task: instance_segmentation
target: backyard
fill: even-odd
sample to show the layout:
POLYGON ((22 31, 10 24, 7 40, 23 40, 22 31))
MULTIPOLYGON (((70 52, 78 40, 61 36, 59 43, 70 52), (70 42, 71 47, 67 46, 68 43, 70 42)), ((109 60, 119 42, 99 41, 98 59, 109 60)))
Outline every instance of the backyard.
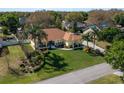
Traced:
MULTIPOLYGON (((53 77, 61 74, 68 73, 68 72, 84 68, 94 65, 99 64, 105 62, 103 58, 99 56, 94 56, 90 54, 88 54, 84 52, 82 51, 84 50, 67 50, 69 51, 63 50, 50 50, 50 52, 47 56, 46 59, 45 63, 46 62, 45 66, 39 71, 36 72, 32 74, 27 74, 24 76, 17 76, 16 74, 16 76, 12 74, 6 74, 5 76, 1 76, 0 81, 0 83, 31 83, 38 82, 38 81, 53 77)), ((21 52, 22 53, 15 52, 16 53, 14 55, 17 56, 21 55, 22 57, 23 53, 21 52)), ((16 60, 18 57, 15 57, 15 59, 13 58, 13 60, 16 60)), ((15 48, 11 49, 11 51, 16 51, 17 50, 12 50, 15 48)), ((3 63, 1 62, 6 62, 4 58, 4 61, 0 62, 3 63)), ((12 57, 8 57, 11 58, 13 57, 13 55, 12 55, 11 55, 12 57)), ((16 46, 11 46, 14 47, 18 47, 16 46)), ((11 52, 13 53, 14 53, 14 52, 11 52)), ((15 61, 11 61, 13 62, 15 61)))

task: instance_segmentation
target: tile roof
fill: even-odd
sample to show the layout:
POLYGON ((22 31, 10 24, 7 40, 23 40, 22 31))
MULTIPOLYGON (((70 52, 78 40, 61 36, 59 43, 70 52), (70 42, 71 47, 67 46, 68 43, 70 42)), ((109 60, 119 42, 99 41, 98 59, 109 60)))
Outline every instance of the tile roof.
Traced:
POLYGON ((66 32, 63 38, 64 40, 69 41, 77 41, 81 40, 81 37, 80 36, 70 32, 66 32))
POLYGON ((49 28, 47 29, 43 29, 43 30, 48 36, 48 41, 62 40, 71 41, 78 41, 82 38, 80 36, 70 32, 66 32, 57 28, 49 28))
POLYGON ((65 32, 57 28, 50 28, 46 29, 43 29, 43 30, 48 36, 48 41, 52 41, 59 40, 63 39, 63 37, 65 33, 65 32))

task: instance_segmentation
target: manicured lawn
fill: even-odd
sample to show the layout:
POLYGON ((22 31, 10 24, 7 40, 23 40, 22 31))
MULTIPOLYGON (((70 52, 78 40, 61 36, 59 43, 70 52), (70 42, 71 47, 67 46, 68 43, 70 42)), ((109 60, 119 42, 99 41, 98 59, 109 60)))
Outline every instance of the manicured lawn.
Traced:
POLYGON ((2 76, 7 74, 8 73, 8 69, 7 62, 9 63, 10 67, 14 68, 18 68, 19 64, 18 66, 19 62, 18 60, 20 60, 20 58, 24 58, 25 57, 24 53, 21 48, 21 47, 17 45, 18 46, 9 46, 8 48, 9 54, 5 56, 1 57, 0 58, 0 75, 2 75, 2 76))
POLYGON ((123 84, 124 82, 122 82, 121 78, 118 76, 113 74, 111 75, 105 76, 96 80, 89 82, 89 84, 123 84))
POLYGON ((51 52, 54 53, 58 55, 59 56, 63 57, 64 58, 64 62, 68 64, 70 68, 74 70, 87 67, 90 66, 104 62, 103 58, 99 56, 92 56, 86 53, 82 50, 74 50, 68 51, 64 50, 66 51, 62 50, 55 50, 51 52))
POLYGON ((46 79, 52 77, 72 71, 88 67, 94 65, 99 64, 104 62, 104 59, 102 57, 98 56, 92 56, 84 52, 82 51, 84 50, 73 50, 69 51, 59 50, 52 50, 49 52, 51 52, 48 56, 47 58, 46 56, 46 64, 44 68, 43 68, 39 71, 35 73, 24 76, 18 76, 8 75, 0 79, 0 83, 31 83, 36 82, 40 80, 46 79))

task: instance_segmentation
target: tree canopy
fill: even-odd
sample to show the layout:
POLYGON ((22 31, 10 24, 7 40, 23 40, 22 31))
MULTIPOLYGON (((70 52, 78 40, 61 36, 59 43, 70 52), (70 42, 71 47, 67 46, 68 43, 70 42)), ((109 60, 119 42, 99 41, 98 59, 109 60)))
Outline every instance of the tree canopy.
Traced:
POLYGON ((0 24, 1 22, 2 26, 6 26, 9 30, 11 32, 15 33, 17 29, 17 28, 19 25, 19 16, 18 16, 15 14, 9 13, 4 14, 0 15, 0 24))
POLYGON ((99 32, 99 38, 100 40, 104 40, 110 42, 112 42, 115 36, 121 32, 119 29, 115 28, 105 28, 107 29, 103 29, 103 30, 99 32))
POLYGON ((107 63, 111 64, 114 69, 121 69, 119 70, 124 71, 124 40, 119 40, 121 41, 115 41, 107 52, 105 56, 105 60, 106 58, 107 63))
POLYGON ((77 22, 81 22, 82 24, 86 19, 87 21, 88 15, 86 12, 70 12, 66 14, 68 15, 65 16, 65 20, 67 20, 67 21, 72 23, 72 27, 71 25, 70 30, 72 32, 74 32, 78 31, 77 26, 77 22))
POLYGON ((105 25, 108 27, 110 27, 114 26, 113 17, 114 15, 122 12, 121 10, 113 9, 109 10, 105 10, 99 9, 101 10, 93 10, 88 13, 89 17, 88 15, 88 19, 87 22, 91 24, 95 24, 100 27, 103 28, 100 26, 105 25))
POLYGON ((87 20, 88 16, 89 15, 85 12, 69 12, 65 17, 65 19, 69 21, 70 22, 76 21, 77 22, 82 22, 86 20, 87 20))
POLYGON ((114 19, 115 23, 119 25, 124 26, 124 13, 119 13, 121 14, 116 14, 114 17, 114 19))

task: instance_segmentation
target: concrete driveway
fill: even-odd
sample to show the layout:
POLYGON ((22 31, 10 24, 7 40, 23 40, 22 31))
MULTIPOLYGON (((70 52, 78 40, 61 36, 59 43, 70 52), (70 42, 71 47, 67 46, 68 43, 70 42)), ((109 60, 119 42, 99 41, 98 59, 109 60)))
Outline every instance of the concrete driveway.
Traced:
POLYGON ((113 72, 113 71, 110 66, 106 63, 101 63, 103 64, 100 64, 93 66, 80 70, 69 73, 63 75, 48 79, 43 81, 37 82, 37 84, 81 84, 89 82, 89 81, 97 79, 106 75, 114 73, 113 72))
MULTIPOLYGON (((96 45, 95 46, 95 51, 97 48, 100 52, 104 53, 105 51, 106 50, 96 45)), ((89 42, 88 40, 88 46, 92 48, 94 47, 94 46, 93 42, 89 42)), ((82 43, 83 45, 87 46, 87 41, 84 40, 82 43)))

